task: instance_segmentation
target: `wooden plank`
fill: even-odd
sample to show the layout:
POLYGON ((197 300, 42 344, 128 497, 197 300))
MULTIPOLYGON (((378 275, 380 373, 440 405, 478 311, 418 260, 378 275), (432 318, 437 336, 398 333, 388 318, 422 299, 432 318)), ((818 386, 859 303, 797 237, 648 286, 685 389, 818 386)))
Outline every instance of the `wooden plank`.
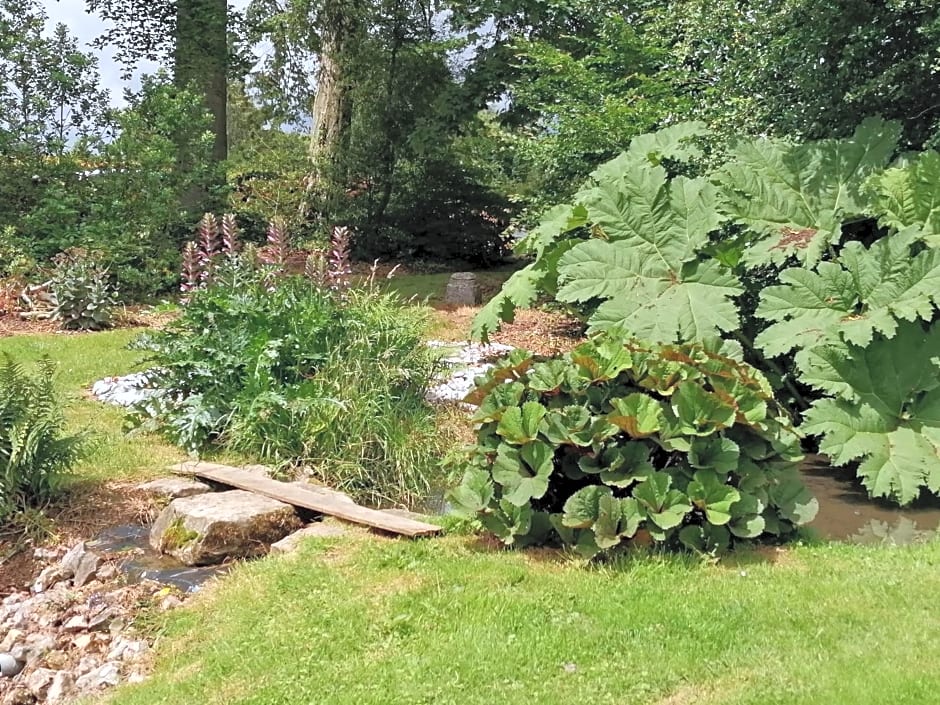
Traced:
POLYGON ((355 523, 410 537, 428 536, 440 533, 441 527, 379 510, 371 509, 357 504, 345 495, 332 490, 302 487, 296 484, 282 482, 260 475, 258 471, 205 462, 184 462, 170 468, 177 474, 196 476, 235 488, 249 491, 300 507, 355 523))

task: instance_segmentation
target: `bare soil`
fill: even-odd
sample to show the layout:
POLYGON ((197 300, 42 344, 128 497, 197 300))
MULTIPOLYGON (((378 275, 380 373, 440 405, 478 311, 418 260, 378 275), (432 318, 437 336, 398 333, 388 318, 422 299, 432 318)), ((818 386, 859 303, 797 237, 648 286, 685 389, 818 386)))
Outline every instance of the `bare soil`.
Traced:
MULTIPOLYGON (((515 319, 512 323, 504 323, 499 331, 491 335, 491 341, 519 348, 523 348, 542 355, 552 355, 568 351, 584 340, 584 327, 581 322, 564 314, 537 309, 517 311, 515 319)), ((440 325, 437 334, 453 341, 466 340, 479 307, 457 307, 446 305, 441 305, 435 309, 440 325)))
POLYGON ((0 533, 0 598, 25 587, 36 577, 38 569, 34 553, 36 548, 64 545, 70 546, 80 541, 92 539, 104 529, 113 526, 150 523, 151 502, 130 483, 109 483, 102 485, 89 483, 72 485, 59 502, 46 508, 42 519, 37 515, 27 518, 16 527, 9 527, 0 533))

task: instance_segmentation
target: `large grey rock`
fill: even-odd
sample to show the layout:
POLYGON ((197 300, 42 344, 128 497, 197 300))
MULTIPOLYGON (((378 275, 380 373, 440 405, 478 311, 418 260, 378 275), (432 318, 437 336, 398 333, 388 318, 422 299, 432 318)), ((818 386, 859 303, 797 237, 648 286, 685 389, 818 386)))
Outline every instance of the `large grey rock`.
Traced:
POLYGON ((187 565, 208 565, 221 562, 227 558, 247 558, 266 554, 269 546, 300 527, 301 523, 292 506, 241 489, 174 499, 162 512, 152 527, 150 539, 151 547, 174 556, 187 565))
POLYGON ((120 681, 120 677, 119 664, 112 662, 106 662, 97 668, 79 677, 75 682, 76 689, 83 691, 101 690, 105 687, 117 685, 120 681))
POLYGON ((212 490, 208 485, 192 479, 181 477, 166 477, 156 479, 139 485, 138 489, 153 497, 172 500, 178 498, 208 493, 212 490))
POLYGON ((474 273, 470 272, 462 272, 453 274, 450 278, 446 288, 445 299, 445 303, 457 305, 471 306, 478 305, 482 302, 482 294, 474 273))
POLYGON ((63 557, 59 565, 59 569, 60 573, 63 578, 70 578, 74 575, 87 551, 84 542, 80 542, 67 551, 63 557))
POLYGON ((342 526, 331 523, 316 522, 290 534, 279 541, 271 545, 270 554, 287 554, 295 552, 305 538, 312 537, 325 538, 342 537, 349 533, 347 529, 342 526))
POLYGON ((46 668, 37 668, 27 676, 25 684, 27 688, 37 699, 41 700, 45 699, 46 693, 51 685, 56 672, 46 668))
POLYGON ((101 562, 100 556, 93 552, 87 551, 81 558, 76 567, 73 579, 73 583, 74 587, 82 587, 95 577, 101 562))

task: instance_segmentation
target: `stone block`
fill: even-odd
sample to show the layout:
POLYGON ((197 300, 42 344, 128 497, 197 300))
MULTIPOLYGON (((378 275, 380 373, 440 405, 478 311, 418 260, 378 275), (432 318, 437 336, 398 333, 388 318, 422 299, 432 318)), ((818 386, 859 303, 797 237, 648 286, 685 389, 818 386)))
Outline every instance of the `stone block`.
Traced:
POLYGON ((465 306, 474 306, 482 303, 482 294, 474 273, 470 272, 459 272, 452 275, 448 282, 445 294, 445 303, 449 304, 465 306))
POLYGON ((292 506, 273 499, 242 490, 233 490, 174 499, 162 512, 152 527, 150 539, 151 546, 157 550, 172 555, 187 565, 212 565, 230 558, 247 558, 265 555, 271 545, 302 526, 301 522, 292 506))

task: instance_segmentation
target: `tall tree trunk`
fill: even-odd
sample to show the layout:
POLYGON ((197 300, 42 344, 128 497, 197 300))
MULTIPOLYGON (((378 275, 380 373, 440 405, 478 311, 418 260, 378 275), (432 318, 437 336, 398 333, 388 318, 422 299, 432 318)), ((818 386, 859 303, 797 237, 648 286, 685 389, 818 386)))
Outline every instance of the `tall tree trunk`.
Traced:
POLYGON ((319 21, 321 42, 317 88, 312 107, 312 126, 309 145, 309 151, 312 167, 309 183, 311 195, 318 201, 316 209, 329 216, 335 212, 348 184, 341 162, 343 148, 347 140, 352 111, 348 65, 353 43, 359 29, 359 10, 355 7, 357 3, 346 0, 326 0, 323 4, 319 21))
POLYGON ((212 156, 215 161, 220 162, 226 159, 228 154, 227 129, 227 74, 228 64, 227 27, 227 0, 179 0, 176 4, 177 19, 174 55, 174 81, 181 87, 193 85, 203 94, 206 107, 212 116, 212 126, 214 137, 212 156))

